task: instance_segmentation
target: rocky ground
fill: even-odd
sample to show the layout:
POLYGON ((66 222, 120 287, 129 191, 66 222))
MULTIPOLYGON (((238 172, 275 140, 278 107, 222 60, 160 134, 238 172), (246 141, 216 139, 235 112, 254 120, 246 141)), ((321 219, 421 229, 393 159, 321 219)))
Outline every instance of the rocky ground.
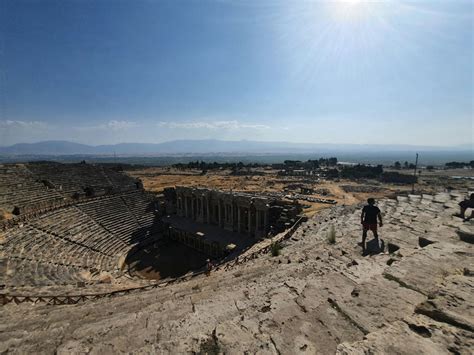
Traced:
POLYGON ((182 283, 148 291, 70 306, 8 305, 1 308, 0 352, 25 353, 112 353, 123 352, 146 353, 226 353, 291 354, 295 353, 322 354, 420 353, 427 354, 470 354, 474 346, 474 280, 473 221, 465 222, 452 214, 458 211, 457 203, 464 194, 443 194, 401 197, 396 200, 381 200, 378 205, 383 210, 385 226, 380 229, 385 251, 378 254, 374 243, 370 243, 372 253, 363 256, 359 245, 360 233, 360 208, 339 206, 322 212, 302 225, 290 240, 286 241, 279 257, 266 254, 242 264, 182 283), (336 233, 336 243, 329 243, 327 237, 332 225, 336 233))

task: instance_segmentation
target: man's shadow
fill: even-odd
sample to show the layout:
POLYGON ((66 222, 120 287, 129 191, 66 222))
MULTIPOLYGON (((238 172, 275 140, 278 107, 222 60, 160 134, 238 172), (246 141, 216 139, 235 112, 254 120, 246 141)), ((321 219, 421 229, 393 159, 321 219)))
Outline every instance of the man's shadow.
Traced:
POLYGON ((385 248, 385 243, 383 239, 379 238, 378 239, 374 238, 373 239, 366 243, 366 248, 363 252, 362 256, 374 255, 379 254, 384 252, 385 248))

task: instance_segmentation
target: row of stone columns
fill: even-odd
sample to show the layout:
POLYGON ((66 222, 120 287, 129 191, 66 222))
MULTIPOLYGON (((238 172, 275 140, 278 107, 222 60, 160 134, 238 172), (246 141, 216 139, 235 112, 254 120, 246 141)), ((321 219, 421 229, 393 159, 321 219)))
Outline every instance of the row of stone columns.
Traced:
POLYGON ((177 211, 178 215, 195 220, 198 222, 210 224, 216 224, 220 227, 225 229, 242 233, 246 232, 250 235, 261 235, 265 233, 268 225, 268 211, 251 205, 242 205, 226 199, 217 199, 217 217, 215 211, 215 204, 212 205, 210 197, 179 195, 177 198, 177 211), (236 221, 234 217, 238 217, 236 221))

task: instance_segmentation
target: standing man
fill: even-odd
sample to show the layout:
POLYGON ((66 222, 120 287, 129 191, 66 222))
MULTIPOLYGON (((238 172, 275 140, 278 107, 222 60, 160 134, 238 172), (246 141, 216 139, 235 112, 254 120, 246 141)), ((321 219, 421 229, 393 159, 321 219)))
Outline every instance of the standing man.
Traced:
POLYGON ((377 244, 379 244, 377 229, 377 220, 378 218, 380 228, 383 225, 382 220, 381 212, 379 208, 375 204, 375 199, 370 197, 367 201, 368 205, 364 206, 362 210, 361 219, 361 223, 363 227, 362 244, 363 251, 367 250, 366 249, 366 243, 365 245, 368 230, 372 231, 375 239, 377 240, 377 244))

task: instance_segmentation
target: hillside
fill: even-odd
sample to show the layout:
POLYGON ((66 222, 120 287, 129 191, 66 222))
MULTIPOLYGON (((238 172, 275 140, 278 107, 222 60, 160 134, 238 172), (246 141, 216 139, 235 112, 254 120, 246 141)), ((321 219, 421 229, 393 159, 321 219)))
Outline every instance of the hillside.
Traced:
POLYGON ((401 197, 378 201, 386 221, 380 232, 386 251, 379 254, 372 243, 372 254, 363 256, 357 243, 360 239, 359 208, 341 206, 326 210, 301 225, 294 235, 284 243, 281 255, 273 257, 268 253, 249 253, 248 261, 219 268, 208 277, 203 276, 179 283, 140 292, 67 306, 47 306, 5 305, 0 312, 3 321, 0 337, 0 351, 16 353, 111 353, 126 352, 147 353, 256 353, 263 354, 316 353, 363 354, 372 353, 469 354, 474 345, 473 246, 474 224, 452 216, 458 209, 457 203, 465 193, 441 193, 434 195, 401 197), (336 244, 328 244, 327 233, 333 225, 336 232, 336 244))

